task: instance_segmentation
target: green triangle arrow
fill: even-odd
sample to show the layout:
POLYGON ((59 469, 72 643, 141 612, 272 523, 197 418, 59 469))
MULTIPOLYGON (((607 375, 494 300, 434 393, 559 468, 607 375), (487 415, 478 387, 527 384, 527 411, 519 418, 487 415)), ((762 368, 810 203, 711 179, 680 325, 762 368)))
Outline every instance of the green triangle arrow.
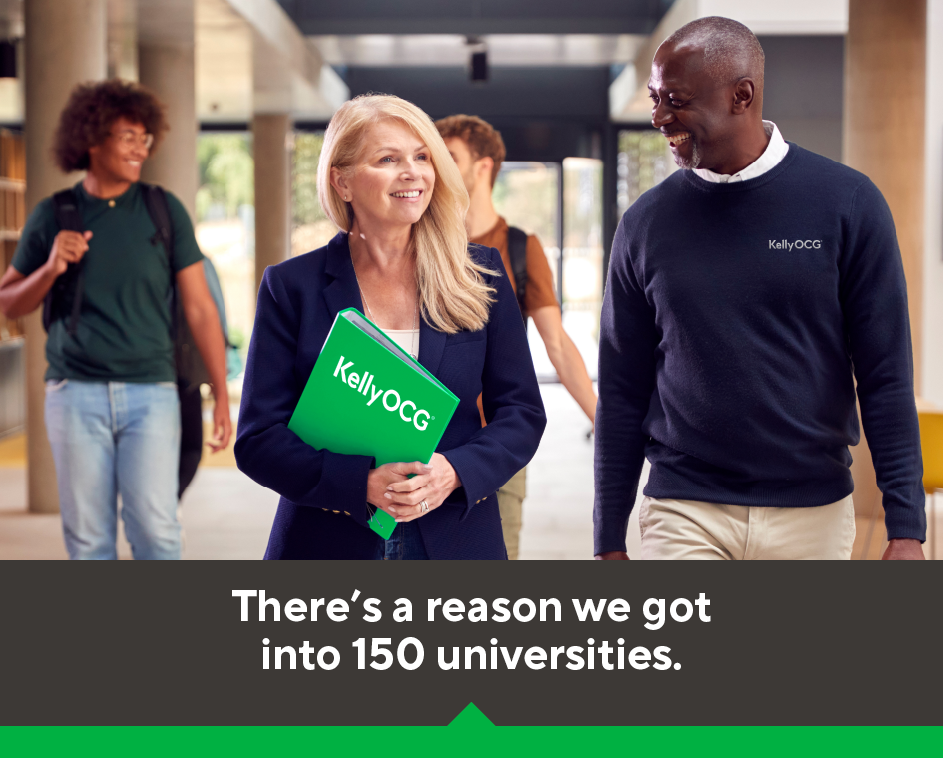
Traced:
POLYGON ((474 703, 469 703, 460 714, 457 715, 449 725, 452 727, 471 728, 476 729, 486 727, 492 727, 495 725, 481 711, 474 703))

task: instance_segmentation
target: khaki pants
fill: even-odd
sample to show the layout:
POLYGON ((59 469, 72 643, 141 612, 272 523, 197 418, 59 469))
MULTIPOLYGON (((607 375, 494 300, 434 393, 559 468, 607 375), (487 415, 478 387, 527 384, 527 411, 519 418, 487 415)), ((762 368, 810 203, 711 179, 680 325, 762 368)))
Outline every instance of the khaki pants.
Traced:
POLYGON ((791 508, 730 505, 684 500, 662 500, 645 497, 640 507, 641 558, 651 560, 781 560, 814 559, 848 560, 851 556, 855 533, 854 507, 851 495, 839 501, 825 506, 791 508))
POLYGON ((517 560, 519 553, 519 538, 522 525, 522 506, 526 493, 526 467, 513 476, 497 493, 500 514, 502 521, 502 527, 509 560, 517 560))

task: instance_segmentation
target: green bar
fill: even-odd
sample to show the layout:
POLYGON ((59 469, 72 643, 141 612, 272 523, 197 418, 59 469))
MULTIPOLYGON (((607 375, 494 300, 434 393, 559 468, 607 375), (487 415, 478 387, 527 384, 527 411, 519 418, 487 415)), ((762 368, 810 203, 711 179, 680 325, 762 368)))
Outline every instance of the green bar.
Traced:
POLYGON ((5 756, 55 756, 109 758, 173 756, 225 756, 229 758, 276 756, 351 756, 370 755, 392 758, 412 756, 478 756, 484 758, 503 756, 644 756, 650 758, 668 756, 741 758, 838 758, 843 755, 858 758, 940 754, 943 727, 757 727, 753 726, 675 727, 491 727, 487 728, 425 727, 281 727, 259 726, 231 727, 21 727, 0 727, 0 751, 5 756))

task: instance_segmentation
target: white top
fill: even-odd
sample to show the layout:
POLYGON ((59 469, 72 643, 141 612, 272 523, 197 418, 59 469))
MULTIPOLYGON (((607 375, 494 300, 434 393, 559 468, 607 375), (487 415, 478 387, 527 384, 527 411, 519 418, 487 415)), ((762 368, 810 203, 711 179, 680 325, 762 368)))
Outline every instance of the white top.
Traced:
POLYGON ((765 132, 770 138, 767 148, 757 160, 735 174, 718 174, 710 170, 697 168, 693 169, 697 176, 707 181, 717 183, 730 183, 749 180, 757 177, 767 172, 784 159, 788 151, 788 145, 783 138, 777 126, 772 122, 764 120, 763 124, 765 132))
POLYGON ((383 329, 382 331, 401 348, 415 359, 418 360, 419 344, 419 329, 412 330, 399 330, 383 329))

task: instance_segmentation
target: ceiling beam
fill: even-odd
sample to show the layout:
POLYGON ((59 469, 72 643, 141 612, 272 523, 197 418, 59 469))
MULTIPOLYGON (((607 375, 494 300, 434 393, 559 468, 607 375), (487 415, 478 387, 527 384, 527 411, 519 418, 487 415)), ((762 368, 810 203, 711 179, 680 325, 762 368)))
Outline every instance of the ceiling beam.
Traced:
POLYGON ((413 19, 391 18, 376 18, 300 19, 297 27, 306 35, 409 34, 457 34, 474 36, 493 34, 649 34, 657 22, 646 16, 621 15, 608 17, 515 18, 413 19))
POLYGON ((278 0, 304 35, 397 34, 452 34, 473 35, 496 34, 649 34, 671 4, 671 0, 504 0, 464 0, 460 2, 444 2, 438 0, 353 0, 278 0))
POLYGON ((254 113, 288 113, 296 120, 328 120, 334 112, 349 96, 347 87, 330 66, 325 64, 315 46, 303 36, 275 0, 196 0, 197 14, 198 114, 203 123, 233 123, 250 121, 254 113))
POLYGON ((228 4, 251 28, 253 63, 253 111, 258 112, 288 112, 300 118, 328 118, 349 96, 346 87, 334 71, 324 63, 320 53, 300 32, 292 20, 274 0, 227 0, 228 4))

